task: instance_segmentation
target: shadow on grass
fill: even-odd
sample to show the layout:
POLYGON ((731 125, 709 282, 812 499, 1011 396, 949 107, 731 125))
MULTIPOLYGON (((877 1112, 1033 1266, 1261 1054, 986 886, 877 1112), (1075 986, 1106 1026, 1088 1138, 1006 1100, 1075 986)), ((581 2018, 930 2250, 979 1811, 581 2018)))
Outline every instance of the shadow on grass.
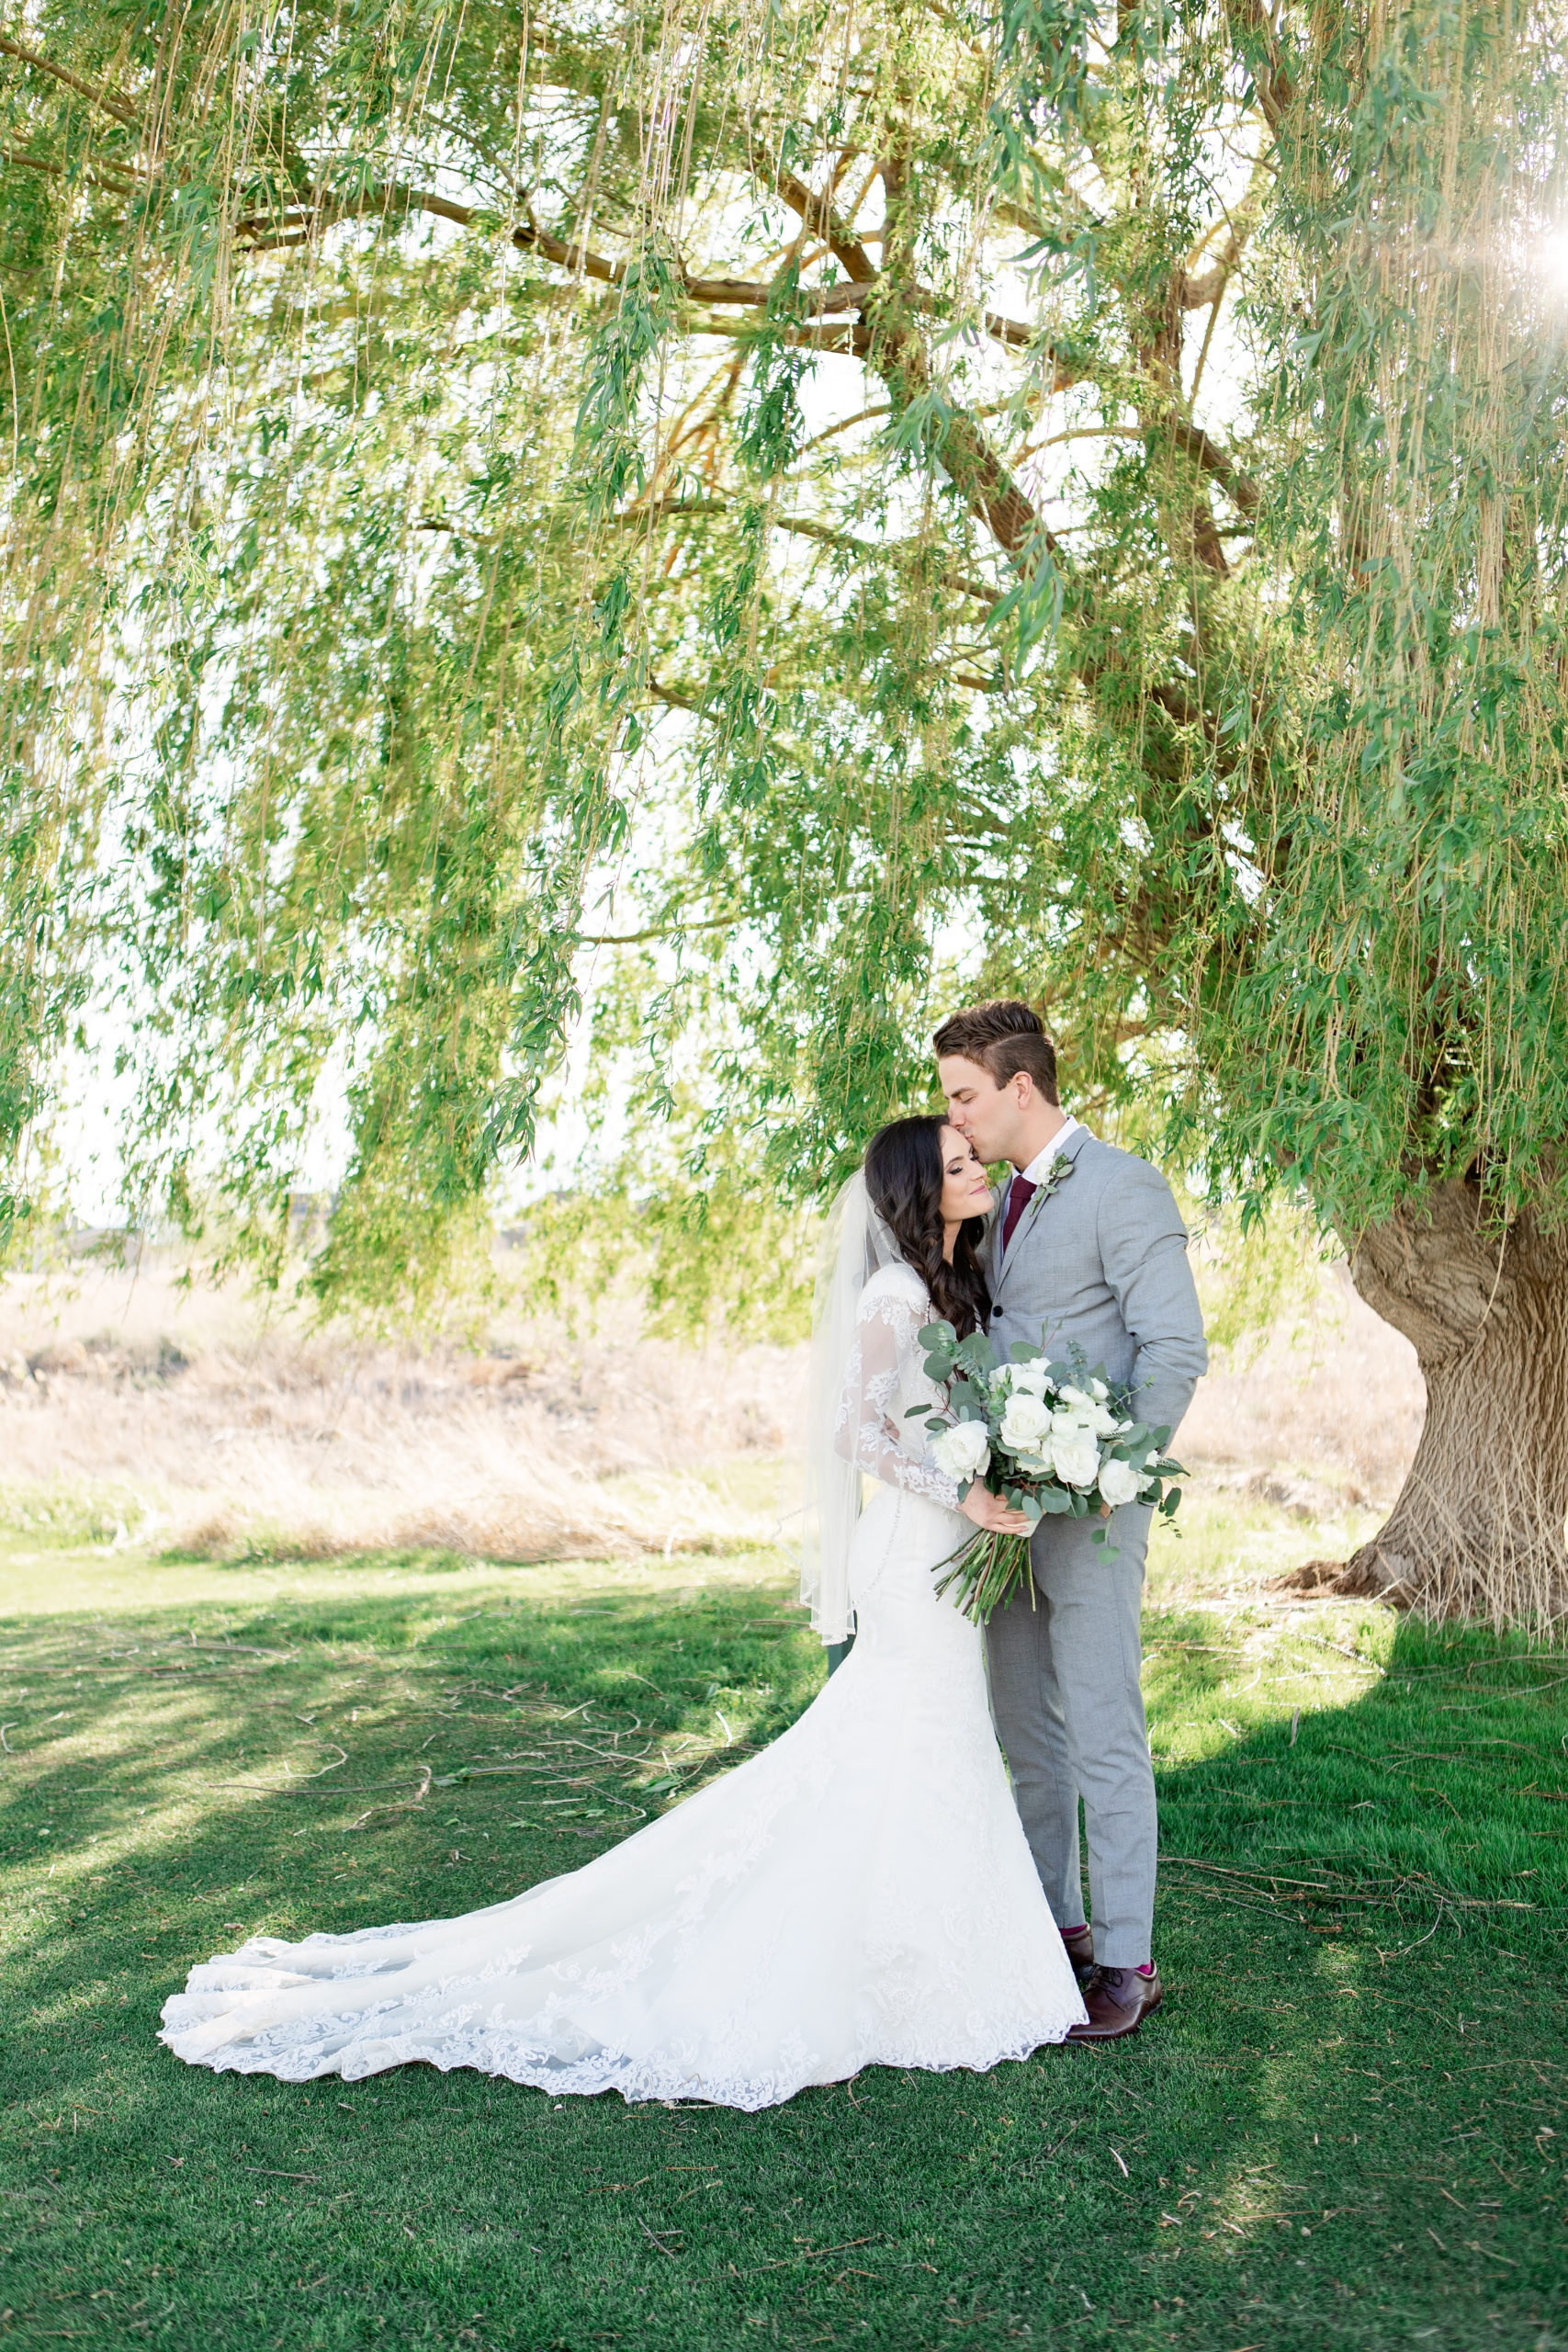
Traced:
POLYGON ((1552 1976, 1562 1926, 1561 1758, 1568 1660, 1404 1626, 1379 1680, 1355 1699, 1291 1716, 1289 1634, 1270 1656, 1286 1694, 1269 1720, 1242 1723, 1240 1641, 1197 1611, 1149 1623, 1156 1749, 1176 1728, 1213 1748, 1160 1774, 1167 1864, 1159 1927, 1168 2008, 1134 2042, 1100 2051, 1051 2051, 984 2077, 872 2072, 760 2116, 549 2098, 486 2078, 411 2068, 362 2085, 289 2086, 184 2069, 154 2043, 156 2008, 192 1962, 258 1928, 287 1934, 466 1911, 600 1851, 628 1818, 781 1729, 818 1687, 821 1657, 772 1584, 628 1593, 607 1580, 560 1598, 503 1573, 455 1600, 442 1574, 378 1561, 393 1588, 367 1594, 331 1570, 254 1609, 177 1606, 120 1614, 112 1634, 81 1615, 15 1621, 9 1631, 3 1826, 11 1941, 6 2340, 308 2347, 383 2343, 524 2346, 1052 2343, 1243 2347, 1562 2345, 1561 2134, 1564 2047, 1552 1976))

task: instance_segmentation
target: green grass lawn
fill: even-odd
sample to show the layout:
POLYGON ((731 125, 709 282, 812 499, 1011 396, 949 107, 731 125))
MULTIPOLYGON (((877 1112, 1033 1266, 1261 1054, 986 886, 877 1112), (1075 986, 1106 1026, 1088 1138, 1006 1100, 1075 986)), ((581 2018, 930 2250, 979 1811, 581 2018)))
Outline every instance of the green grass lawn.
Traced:
POLYGON ((563 2346, 999 2346, 1256 2347, 1568 2346, 1562 1954, 1568 1656, 1405 1626, 1371 1609, 1200 1603, 1155 1580, 1145 1671, 1167 1850, 1158 1935, 1167 2010, 1129 2045, 1044 2053, 982 2077, 873 2071, 763 2115, 578 2100, 429 2069, 299 2087, 183 2067, 154 2041, 158 2007, 191 1963, 257 1929, 288 1935, 465 1911, 577 1864, 791 1720, 821 1675, 777 1558, 499 1569, 422 1557, 222 1567, 97 1549, 57 1523, 0 1545, 6 2103, 0 2165, 0 2345, 563 2346))

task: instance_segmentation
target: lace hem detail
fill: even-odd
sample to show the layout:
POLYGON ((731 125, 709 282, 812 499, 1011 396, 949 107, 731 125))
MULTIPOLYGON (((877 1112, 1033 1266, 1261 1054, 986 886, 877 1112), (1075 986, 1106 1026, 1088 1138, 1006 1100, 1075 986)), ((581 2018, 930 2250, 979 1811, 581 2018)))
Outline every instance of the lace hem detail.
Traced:
POLYGON ((181 2045, 197 2039, 179 2011, 199 2006, 199 1996, 175 1996, 165 2006, 161 2041, 178 2057, 217 2072, 264 2073, 284 2081, 302 2082, 333 2075, 353 2082, 405 2064, 428 2063, 443 2072, 468 2068, 558 2096, 595 2096, 614 2090, 628 2102, 691 2100, 752 2112, 786 2102, 804 2087, 852 2078, 869 2064, 935 2072, 987 2072, 1001 2062, 1024 2060, 1040 2047, 1063 2041, 1074 2018, 1039 2020, 1034 2026, 976 2039, 962 2054, 936 2054, 919 2044, 875 2039, 830 2071, 814 2072, 804 2052, 800 2070, 761 2076, 695 2075, 669 2061, 639 2060, 605 2051, 561 2061, 514 2035, 490 2030, 378 2038, 366 2032, 367 2015, 311 2020, 308 2031, 276 2030, 206 2053, 181 2045), (329 2047, 335 2028, 342 2046, 329 2047))

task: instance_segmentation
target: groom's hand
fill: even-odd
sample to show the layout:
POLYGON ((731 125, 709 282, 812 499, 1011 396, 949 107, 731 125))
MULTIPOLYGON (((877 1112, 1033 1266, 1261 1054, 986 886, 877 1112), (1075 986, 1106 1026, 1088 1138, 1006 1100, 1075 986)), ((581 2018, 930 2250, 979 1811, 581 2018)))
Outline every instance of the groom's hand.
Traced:
POLYGON ((1031 1532, 1032 1522, 1025 1514, 1014 1509, 976 1481, 959 1506, 960 1511, 983 1531, 1009 1534, 1022 1534, 1031 1532))

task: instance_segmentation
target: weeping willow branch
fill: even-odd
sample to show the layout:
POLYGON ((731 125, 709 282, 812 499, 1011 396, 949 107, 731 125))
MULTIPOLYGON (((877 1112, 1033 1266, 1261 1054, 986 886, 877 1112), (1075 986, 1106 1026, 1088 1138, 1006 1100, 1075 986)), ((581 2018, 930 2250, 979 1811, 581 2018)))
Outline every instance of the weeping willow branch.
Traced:
POLYGON ((141 129, 141 116, 125 101, 106 85, 94 84, 50 57, 7 35, 0 34, 0 55, 7 56, 54 79, 118 122, 135 129, 141 129))
POLYGON ((964 986, 1021 988, 1047 1003, 1083 1087, 1170 1104, 1169 1144, 1260 1199, 1283 1171, 1348 1230, 1475 1168, 1501 1215, 1559 1195, 1545 1140, 1568 1127, 1562 1005, 1563 356, 1530 257, 1562 215, 1562 74, 1547 11, 1190 0, 1107 14, 1011 4, 984 28, 949 11, 670 9, 653 30, 570 6, 543 35, 495 12, 436 17, 399 36, 308 1, 254 40, 226 17, 188 12, 145 54, 100 12, 60 6, 34 43, 9 42, 2 453, 10 446, 0 865, 11 927, 39 944, 10 1023, 0 1125, 18 1154, 46 1106, 67 1000, 101 943, 138 1038, 129 1188, 200 1221, 211 1198, 265 1259, 323 1070, 345 1069, 354 1146, 331 1276, 374 1296, 387 1267, 433 1266, 528 1124, 577 1004, 570 941, 607 885, 645 918, 732 886, 748 910, 748 956, 694 924, 678 990, 615 1005, 644 1107, 690 1067, 754 1121, 780 1183, 830 1185, 888 1107, 923 1096, 923 1035, 938 939, 981 938, 964 986), (702 721, 644 733, 660 705, 702 721))

